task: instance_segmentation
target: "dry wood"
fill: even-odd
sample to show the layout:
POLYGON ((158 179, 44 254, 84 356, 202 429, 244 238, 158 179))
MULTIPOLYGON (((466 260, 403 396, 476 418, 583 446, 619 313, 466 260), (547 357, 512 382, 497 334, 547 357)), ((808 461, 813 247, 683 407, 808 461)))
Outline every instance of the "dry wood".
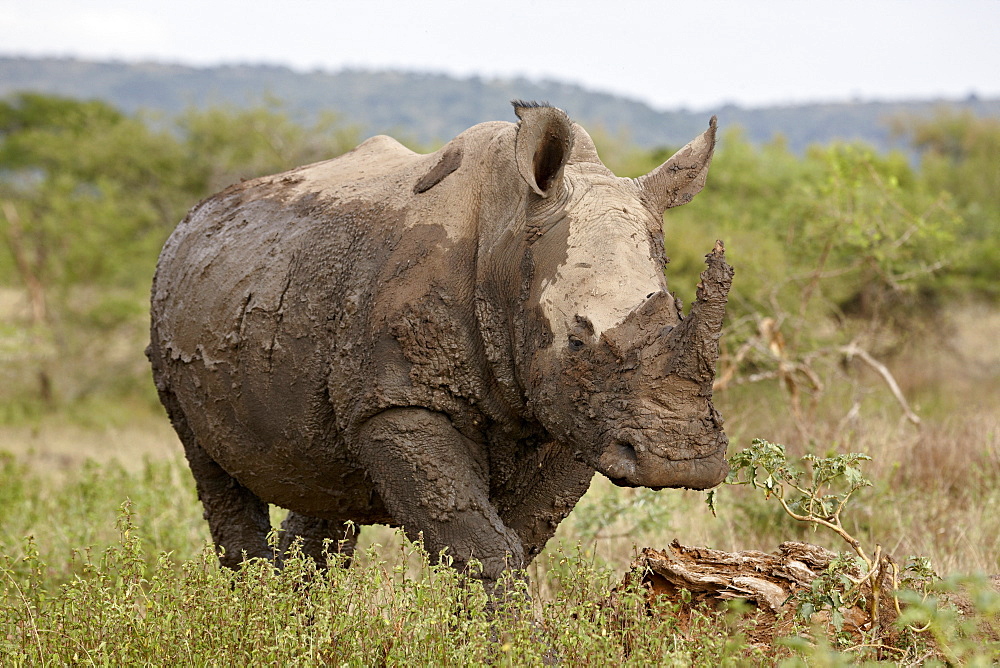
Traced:
MULTIPOLYGON (((681 545, 676 539, 666 550, 644 548, 625 577, 623 587, 638 579, 648 592, 647 602, 651 611, 666 611, 665 602, 688 608, 699 605, 711 610, 731 600, 742 600, 757 610, 758 614, 744 621, 744 628, 753 642, 770 643, 773 639, 793 632, 791 625, 795 615, 797 602, 794 595, 810 588, 814 579, 824 572, 837 556, 834 552, 813 544, 791 541, 783 542, 775 552, 768 553, 752 550, 733 552, 681 545), (690 592, 690 597, 682 595, 682 591, 690 592)), ((871 616, 862 605, 854 605, 842 611, 845 630, 858 632, 871 628, 871 616)), ((823 624, 830 622, 829 611, 813 614, 812 622, 823 624)), ((859 569, 848 575, 858 580, 864 575, 859 569)))

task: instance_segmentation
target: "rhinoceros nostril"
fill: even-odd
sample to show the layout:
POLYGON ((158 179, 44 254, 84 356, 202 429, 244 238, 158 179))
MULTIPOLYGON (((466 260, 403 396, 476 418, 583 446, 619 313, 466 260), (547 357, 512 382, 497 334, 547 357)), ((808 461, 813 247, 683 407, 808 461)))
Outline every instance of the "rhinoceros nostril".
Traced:
POLYGON ((637 452, 633 443, 620 437, 614 439, 605 449, 600 459, 601 470, 615 485, 623 487, 636 487, 634 479, 638 462, 637 452))
POLYGON ((633 464, 637 461, 637 455, 635 447, 631 442, 623 439, 616 439, 612 446, 615 455, 623 461, 633 464))

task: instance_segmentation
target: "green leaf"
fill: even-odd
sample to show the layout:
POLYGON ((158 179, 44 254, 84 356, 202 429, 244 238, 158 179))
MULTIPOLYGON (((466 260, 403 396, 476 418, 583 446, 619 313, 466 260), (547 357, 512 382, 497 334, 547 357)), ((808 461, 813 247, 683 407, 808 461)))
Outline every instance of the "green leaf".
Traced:
POLYGON ((706 503, 711 512, 713 517, 717 517, 717 508, 716 504, 717 494, 717 489, 712 489, 707 493, 706 498, 706 503))

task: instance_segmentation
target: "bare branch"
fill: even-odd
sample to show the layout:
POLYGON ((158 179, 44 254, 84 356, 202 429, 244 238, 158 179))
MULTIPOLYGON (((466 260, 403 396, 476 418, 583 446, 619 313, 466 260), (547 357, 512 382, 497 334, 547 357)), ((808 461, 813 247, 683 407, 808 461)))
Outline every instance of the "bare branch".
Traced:
POLYGON ((850 360, 857 357, 867 364, 880 375, 901 407, 907 419, 918 427, 921 423, 921 419, 911 409, 893 375, 886 366, 872 357, 869 353, 854 342, 840 348, 841 352, 850 360))

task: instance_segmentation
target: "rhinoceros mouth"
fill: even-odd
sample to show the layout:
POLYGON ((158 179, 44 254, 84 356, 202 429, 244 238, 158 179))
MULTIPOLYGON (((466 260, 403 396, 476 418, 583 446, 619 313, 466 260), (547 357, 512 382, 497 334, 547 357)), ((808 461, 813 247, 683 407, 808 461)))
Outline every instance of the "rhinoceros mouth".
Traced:
POLYGON ((721 483, 727 476, 729 468, 723 452, 707 456, 685 459, 671 459, 649 453, 640 454, 628 439, 617 439, 600 455, 597 470, 619 487, 645 487, 656 490, 667 488, 709 489, 721 483))

